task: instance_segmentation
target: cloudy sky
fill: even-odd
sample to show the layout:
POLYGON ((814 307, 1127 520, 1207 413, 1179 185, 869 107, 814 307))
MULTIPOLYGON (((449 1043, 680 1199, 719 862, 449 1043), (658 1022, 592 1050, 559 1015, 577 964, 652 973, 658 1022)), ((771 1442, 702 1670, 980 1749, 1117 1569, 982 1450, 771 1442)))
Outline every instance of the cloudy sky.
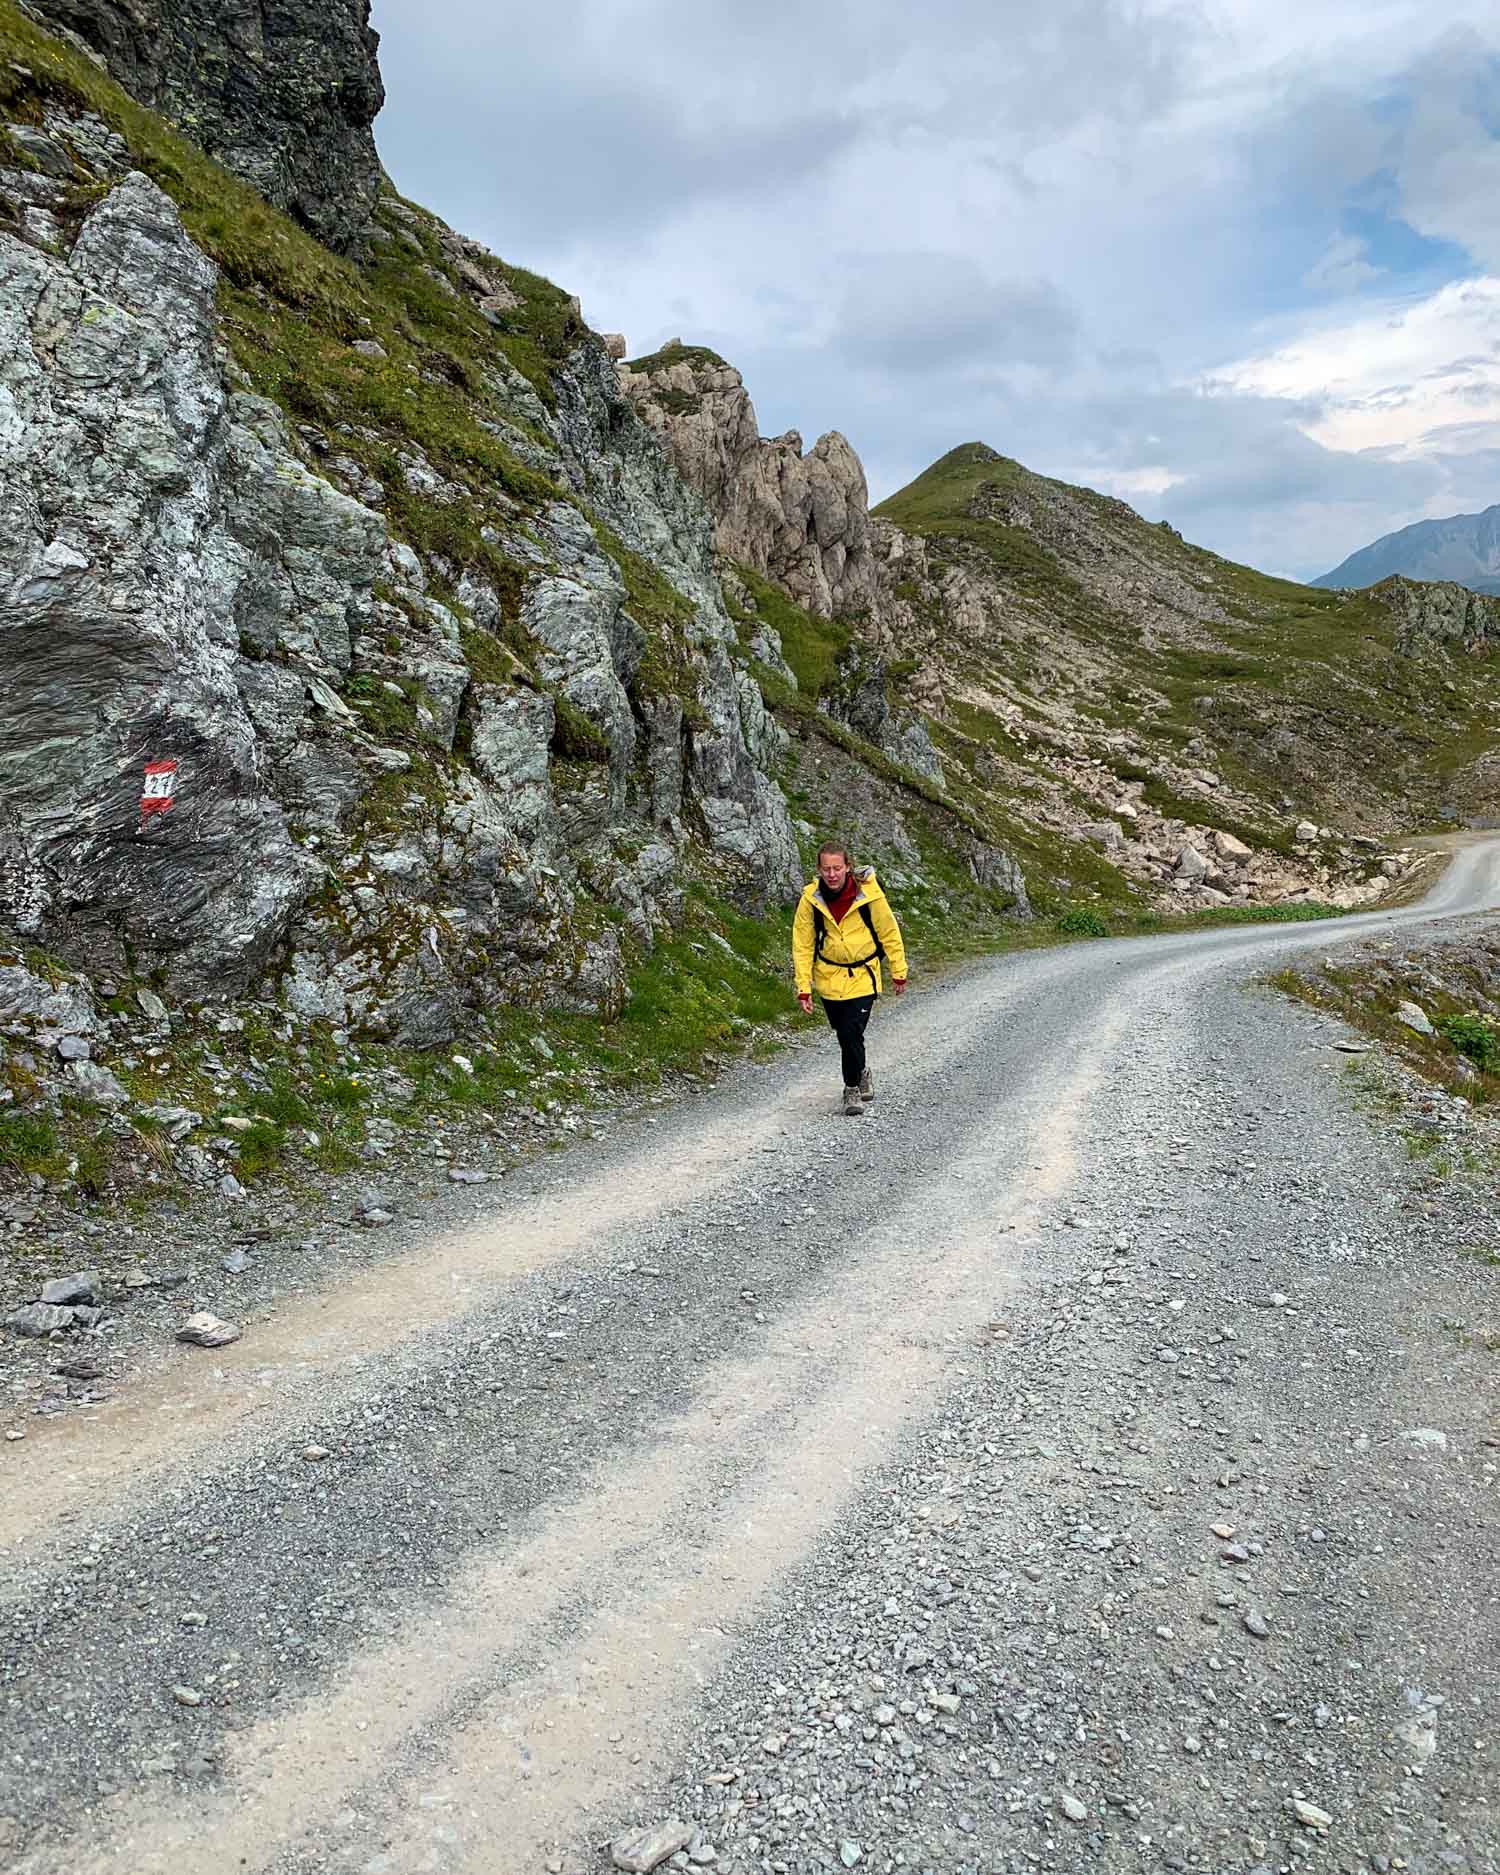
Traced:
POLYGON ((579 292, 592 325, 625 333, 634 356, 675 335, 717 348, 743 371, 765 433, 844 431, 861 455, 877 500, 956 444, 978 438, 1040 471, 1114 492, 1215 550, 1275 571, 1308 578, 1396 526, 1500 502, 1500 18, 1494 6, 1425 0, 764 0, 562 0, 521 10, 485 0, 374 0, 388 101, 375 133, 397 186, 503 255, 579 292))

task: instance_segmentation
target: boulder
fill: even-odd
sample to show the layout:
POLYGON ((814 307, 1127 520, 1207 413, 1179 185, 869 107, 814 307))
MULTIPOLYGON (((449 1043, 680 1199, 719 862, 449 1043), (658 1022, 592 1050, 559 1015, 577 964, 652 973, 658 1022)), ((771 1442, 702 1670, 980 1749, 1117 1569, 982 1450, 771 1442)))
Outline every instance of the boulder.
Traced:
POLYGON ((1010 914, 1020 920, 1030 920, 1033 914, 1021 868, 1013 856, 1003 848, 989 843, 976 842, 968 853, 967 861, 971 875, 980 886, 1006 896, 1010 901, 1010 914))
POLYGON ((1206 878, 1211 869, 1204 855, 1189 843, 1180 850, 1175 866, 1175 876, 1181 883, 1194 884, 1206 878))
POLYGON ((38 1302, 11 1312, 5 1319, 5 1325, 15 1333, 27 1338, 41 1338, 72 1326, 74 1321, 74 1310, 70 1307, 38 1302))
POLYGON ((97 1271, 82 1271, 70 1276, 52 1280, 42 1286, 39 1298, 41 1303, 56 1306, 76 1304, 88 1304, 94 1301, 99 1284, 99 1276, 97 1271))
POLYGON ((1216 853, 1221 859, 1238 866, 1246 865, 1254 856, 1253 849, 1235 836, 1223 830, 1216 830, 1213 836, 1213 843, 1216 853))
POLYGON ((81 1097, 92 1104, 108 1107, 121 1107, 129 1104, 130 1094, 115 1075, 107 1069, 89 1060, 75 1060, 67 1062, 66 1069, 68 1077, 81 1097))

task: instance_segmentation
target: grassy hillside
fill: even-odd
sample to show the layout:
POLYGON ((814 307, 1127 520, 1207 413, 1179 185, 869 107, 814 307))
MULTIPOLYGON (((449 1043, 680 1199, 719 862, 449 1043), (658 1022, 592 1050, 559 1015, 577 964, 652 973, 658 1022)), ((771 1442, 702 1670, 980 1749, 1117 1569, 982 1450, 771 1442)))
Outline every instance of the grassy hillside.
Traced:
POLYGON ((1500 804, 1495 773, 1481 759, 1498 741, 1493 657, 1411 656, 1397 652, 1394 618, 1376 595, 1328 591, 1270 577, 1191 545, 1165 524, 1149 524, 1121 501, 1039 476, 977 442, 950 452, 875 512, 928 543, 936 567, 959 566, 993 594, 1010 627, 1002 636, 935 647, 946 662, 1034 713, 1062 712, 1099 740, 1118 732, 1131 739, 1136 764, 1156 750, 1170 757, 1199 742, 1198 759, 1262 807, 1267 823, 1285 818, 1288 804, 1359 830, 1408 831, 1447 817, 1494 813, 1500 804))

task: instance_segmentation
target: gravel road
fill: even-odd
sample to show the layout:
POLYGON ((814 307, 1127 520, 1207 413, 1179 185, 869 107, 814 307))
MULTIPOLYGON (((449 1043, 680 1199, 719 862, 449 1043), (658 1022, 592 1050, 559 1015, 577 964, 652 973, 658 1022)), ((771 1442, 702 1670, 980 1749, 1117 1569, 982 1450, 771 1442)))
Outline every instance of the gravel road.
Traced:
MULTIPOLYGON (((1495 1491, 1500 1452, 1500 1206, 1481 1174, 1425 1179, 1327 1020, 1252 986, 1257 974, 1333 933, 1304 925, 1080 946, 998 960, 881 1010, 871 1040, 880 1098, 860 1121, 838 1119, 832 1043, 728 1075, 715 1091, 516 1175, 459 1227, 289 1288, 234 1347, 181 1351, 104 1407, 34 1425, 0 1450, 0 1848, 14 1875, 560 1875, 611 1867, 610 1842, 676 1818, 674 1868, 959 1871, 1500 1871, 1500 1583, 1495 1491)), ((1462 850, 1424 906, 1340 921, 1339 937, 1408 927, 1500 902, 1500 843, 1462 850)))

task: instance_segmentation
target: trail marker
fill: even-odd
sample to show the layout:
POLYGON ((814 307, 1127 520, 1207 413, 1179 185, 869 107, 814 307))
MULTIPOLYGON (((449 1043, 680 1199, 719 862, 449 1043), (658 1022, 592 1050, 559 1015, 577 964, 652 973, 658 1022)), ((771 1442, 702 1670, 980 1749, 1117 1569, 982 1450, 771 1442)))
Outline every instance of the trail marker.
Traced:
POLYGON ((144 766, 144 776, 140 807, 142 818, 167 811, 173 806, 177 779, 178 763, 174 758, 147 762, 144 766))

